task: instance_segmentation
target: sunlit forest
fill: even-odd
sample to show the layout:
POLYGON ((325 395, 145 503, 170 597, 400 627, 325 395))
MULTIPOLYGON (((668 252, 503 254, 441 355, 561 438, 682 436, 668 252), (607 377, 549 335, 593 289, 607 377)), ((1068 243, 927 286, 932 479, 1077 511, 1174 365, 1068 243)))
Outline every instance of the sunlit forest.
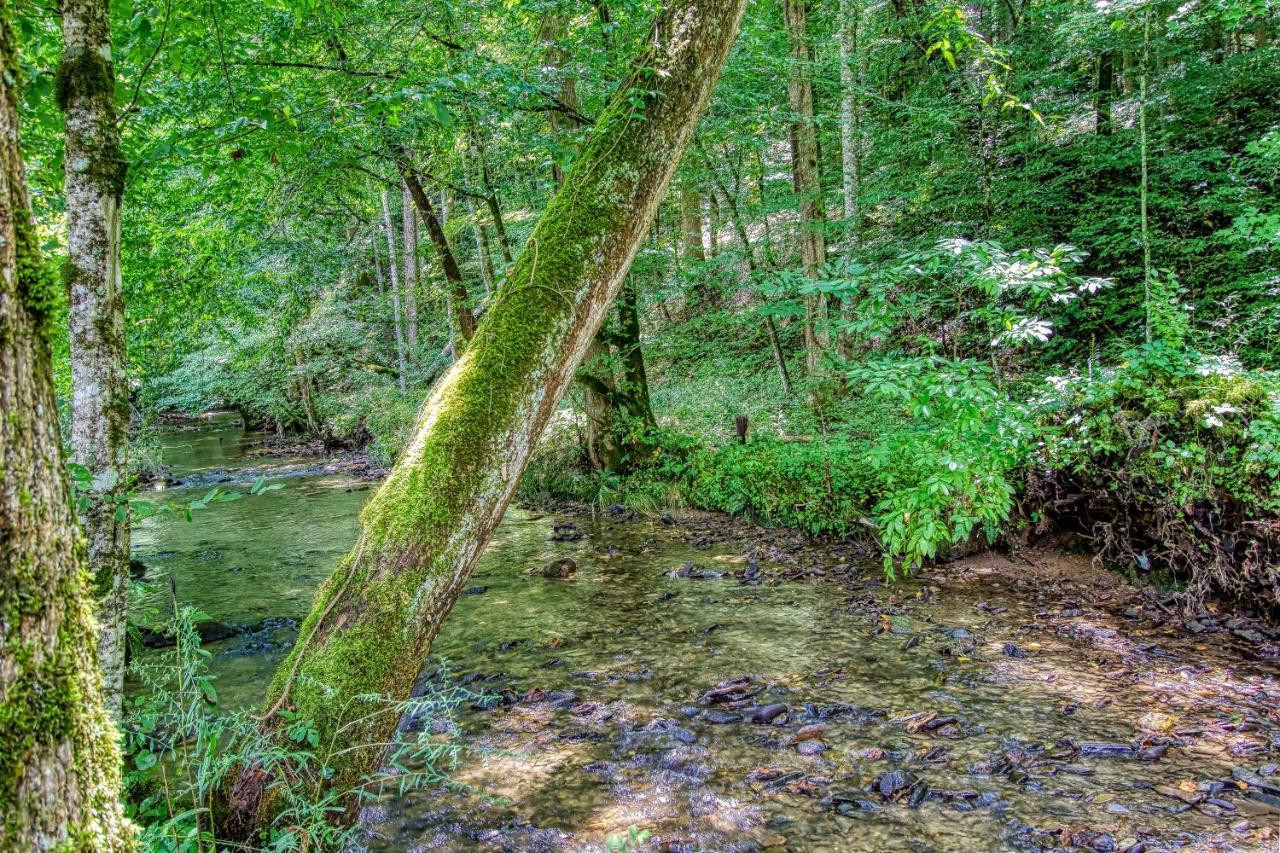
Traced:
POLYGON ((1266 0, 0 0, 0 851, 303 851, 1275 851, 1280 839, 1280 8, 1266 0))

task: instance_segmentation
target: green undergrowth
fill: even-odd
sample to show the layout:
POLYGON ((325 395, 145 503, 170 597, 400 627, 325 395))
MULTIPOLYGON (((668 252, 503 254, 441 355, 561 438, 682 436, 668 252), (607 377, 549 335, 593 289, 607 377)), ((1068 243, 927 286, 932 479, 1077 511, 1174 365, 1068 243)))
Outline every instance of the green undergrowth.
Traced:
POLYGON ((398 729, 390 745, 382 768, 364 776, 347 789, 330 785, 343 754, 361 745, 341 736, 324 738, 312 720, 283 708, 279 726, 267 727, 248 712, 223 709, 208 663, 212 653, 201 647, 196 623, 206 615, 188 606, 177 607, 160 629, 176 642, 173 651, 134 662, 131 670, 143 690, 127 704, 123 725, 125 798, 128 815, 139 828, 143 849, 179 853, 244 847, 224 839, 219 831, 227 816, 224 796, 246 766, 268 773, 278 807, 276 816, 245 849, 279 851, 307 849, 338 850, 358 846, 364 830, 360 824, 341 825, 332 819, 350 800, 367 801, 389 791, 400 793, 445 782, 466 747, 458 741, 433 737, 433 721, 452 731, 452 715, 461 704, 478 697, 463 688, 429 683, 426 691, 404 700, 373 696, 367 698, 389 714, 411 723, 398 729))
POLYGON ((1280 383, 1271 372, 1244 369, 1235 359, 1209 356, 1157 343, 1128 352, 1118 365, 1089 375, 1058 376, 1040 404, 1044 437, 1028 492, 1029 501, 1045 512, 1040 524, 1079 529, 1107 563, 1137 574, 1159 573, 1178 579, 1192 600, 1212 593, 1274 610, 1280 606, 1280 383))
MULTIPOLYGON (((1130 351, 1110 367, 1064 377, 1026 377, 1001 384, 983 362, 928 357, 873 360, 844 370, 845 402, 838 412, 810 412, 808 423, 826 427, 791 436, 765 428, 740 445, 726 429, 716 440, 700 439, 668 423, 653 438, 658 450, 650 462, 625 476, 590 470, 575 427, 562 424, 543 440, 520 487, 522 500, 542 504, 566 500, 651 513, 685 507, 712 510, 817 534, 875 538, 891 575, 972 545, 1065 529, 1082 533, 1107 564, 1135 576, 1174 578, 1189 602, 1214 594, 1271 608, 1280 602, 1280 480, 1280 407, 1275 376, 1184 348, 1155 344, 1130 351)), ((804 421, 794 413, 783 420, 794 426, 804 421)), ((821 408, 811 391, 809 409, 821 408)))

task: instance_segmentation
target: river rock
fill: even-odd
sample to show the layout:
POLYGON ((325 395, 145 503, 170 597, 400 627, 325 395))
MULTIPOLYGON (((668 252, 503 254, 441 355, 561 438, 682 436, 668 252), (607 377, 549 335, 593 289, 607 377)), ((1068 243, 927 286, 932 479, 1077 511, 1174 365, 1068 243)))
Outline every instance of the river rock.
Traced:
MULTIPOLYGON (((202 643, 210 643, 224 640, 243 632, 245 630, 214 620, 202 620, 196 623, 195 627, 202 643)), ((148 627, 136 626, 143 645, 148 648, 158 649, 176 646, 176 637, 163 631, 157 631, 148 627)))
POLYGON ((566 579, 574 577, 577 571, 577 564, 575 560, 567 556, 547 563, 539 569, 533 570, 529 574, 535 574, 545 578, 560 579, 566 579))
POLYGON ((769 724, 777 725, 785 722, 789 711, 788 706, 780 703, 763 706, 759 706, 750 710, 750 719, 752 723, 764 725, 769 724))
POLYGON ((584 536, 583 531, 575 525, 567 522, 554 523, 551 540, 563 542, 581 540, 584 536))
POLYGON ((713 579, 722 577, 724 573, 707 568, 692 562, 688 562, 669 573, 669 577, 676 579, 713 579))
POLYGON ((703 720, 708 723, 713 724, 727 724, 740 722, 742 719, 741 715, 723 710, 713 708, 707 710, 703 715, 703 720))

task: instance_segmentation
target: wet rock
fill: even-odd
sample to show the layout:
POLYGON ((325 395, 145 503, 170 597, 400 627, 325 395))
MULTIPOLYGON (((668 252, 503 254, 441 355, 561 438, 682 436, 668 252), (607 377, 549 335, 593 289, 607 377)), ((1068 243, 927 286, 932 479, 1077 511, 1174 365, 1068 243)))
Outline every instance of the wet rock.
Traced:
POLYGON ((960 640, 972 638, 973 634, 965 628, 958 628, 948 632, 948 637, 951 639, 960 640))
POLYGON ((780 703, 753 708, 750 712, 750 719, 752 723, 763 725, 771 724, 777 725, 785 722, 789 713, 789 709, 787 705, 780 703))
POLYGON ((681 567, 670 572, 668 576, 674 579, 693 579, 697 580, 708 579, 714 579, 722 577, 724 573, 707 568, 692 562, 684 563, 681 567))
POLYGON ((1239 783, 1243 783, 1246 795, 1253 799, 1280 809, 1280 782, 1262 776, 1242 766, 1238 766, 1232 769, 1232 778, 1239 783))
POLYGON ((1027 653, 1015 644, 1011 643, 1005 643, 1002 647, 1002 654, 1007 657, 1020 659, 1027 657, 1027 653))
POLYGON ((713 708, 707 710, 702 717, 705 722, 713 724, 727 724, 741 722, 742 716, 738 714, 718 709, 713 708))
POLYGON ((1071 764, 1064 764, 1057 767, 1057 772, 1081 776, 1090 776, 1096 774, 1094 768, 1085 765, 1071 764))
POLYGON ((1189 805, 1194 805, 1201 802, 1206 798, 1205 794, 1196 790, 1185 790, 1181 788, 1168 785, 1156 785, 1153 790, 1162 796, 1169 798, 1178 800, 1189 805))
POLYGON ((865 797, 859 792, 850 792, 846 793, 833 793, 824 803, 838 815, 851 815, 860 812, 869 812, 879 810, 879 806, 865 797))
POLYGON ((648 733, 665 735, 673 740, 687 745, 695 743, 698 736, 690 730, 677 725, 667 720, 660 719, 652 721, 643 730, 648 733))
POLYGON ((928 789, 921 780, 909 771, 899 769, 889 771, 882 775, 875 783, 875 788, 885 802, 905 803, 913 807, 919 804, 928 794, 928 789))
POLYGON ((818 740, 808 740, 796 744, 795 749, 798 754, 808 756, 814 756, 819 755, 828 750, 827 745, 818 740))
POLYGON ((577 572, 577 563, 573 558, 565 557, 548 562, 539 569, 533 570, 529 574, 535 574, 545 578, 558 579, 566 579, 574 577, 577 572))
POLYGON ((1069 834, 1065 832, 1062 834, 1067 836, 1066 841, 1072 848, 1080 848, 1098 853, 1108 853, 1117 849, 1114 838, 1110 833, 1091 830, 1079 830, 1069 834))
POLYGON ((800 728, 796 732, 787 742, 786 746, 795 746, 803 742, 813 740, 819 740, 825 735, 826 725, 822 723, 814 723, 800 728))
POLYGON ((1131 757, 1135 755, 1135 748, 1129 744, 1100 742, 1079 742, 1078 751, 1081 756, 1120 757, 1131 757))
MULTIPOLYGON (((194 625, 202 643, 210 643, 222 641, 242 633, 247 633, 249 629, 233 626, 214 620, 201 620, 194 625)), ((176 637, 168 633, 137 625, 137 629, 143 646, 154 649, 168 648, 176 646, 177 641, 176 637)))
POLYGON ((760 693, 763 688, 752 685, 749 676, 742 676, 721 682, 703 695, 702 700, 703 704, 734 704, 742 702, 760 693))
POLYGON ((573 524, 565 522, 554 523, 552 535, 550 537, 551 541, 565 542, 581 540, 585 535, 582 530, 573 524))

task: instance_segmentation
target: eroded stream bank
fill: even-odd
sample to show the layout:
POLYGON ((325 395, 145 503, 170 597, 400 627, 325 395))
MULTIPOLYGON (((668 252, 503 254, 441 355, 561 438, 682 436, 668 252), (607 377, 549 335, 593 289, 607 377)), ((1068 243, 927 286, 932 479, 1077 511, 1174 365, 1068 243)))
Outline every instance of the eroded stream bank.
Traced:
MULTIPOLYGON (((491 697, 461 710, 452 733, 471 749, 453 775, 459 786, 384 797, 367 811, 372 849, 597 849, 630 826, 652 830, 652 850, 1275 849, 1280 811, 1280 668, 1267 650, 1274 637, 1236 636, 1223 618, 1219 632, 1191 635, 1155 603, 1110 575, 1035 557, 1029 562, 988 555, 886 585, 877 562, 852 548, 818 548, 786 533, 753 531, 711 516, 663 522, 510 512, 436 642, 428 675, 491 697), (531 577, 528 571, 567 557, 577 565, 570 578, 531 577), (818 575, 812 582, 777 580, 778 574, 818 575)), ((210 647, 224 705, 256 705, 315 588, 350 544, 369 483, 340 465, 315 470, 316 460, 251 458, 262 437, 219 422, 165 436, 165 456, 176 478, 205 485, 220 476, 245 486, 271 465, 287 488, 206 509, 191 525, 171 517, 152 519, 136 534, 136 554, 160 589, 173 577, 179 595, 234 631, 210 647)))

